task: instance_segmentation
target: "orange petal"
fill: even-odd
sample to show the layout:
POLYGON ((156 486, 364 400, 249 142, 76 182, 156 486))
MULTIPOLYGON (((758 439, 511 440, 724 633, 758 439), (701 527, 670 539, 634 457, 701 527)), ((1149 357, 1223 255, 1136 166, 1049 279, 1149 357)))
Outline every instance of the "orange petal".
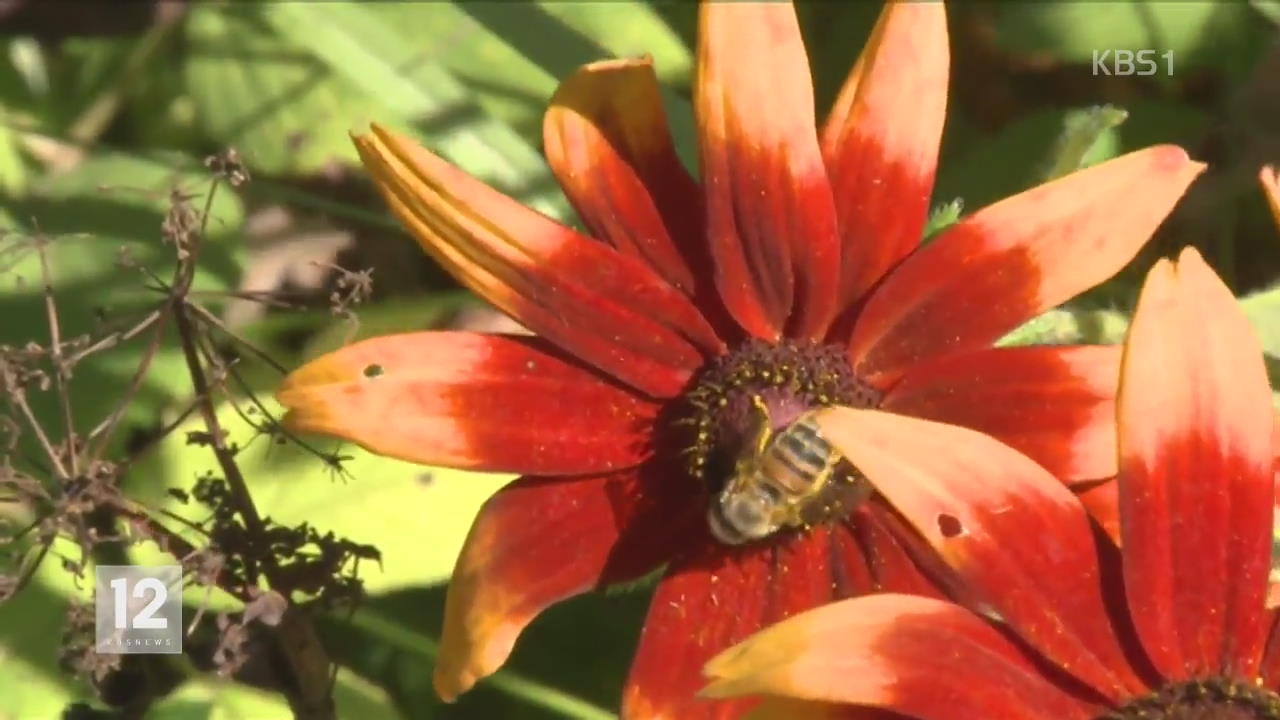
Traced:
POLYGON ((882 412, 833 407, 819 414, 818 423, 827 437, 956 572, 963 583, 1002 617, 1007 625, 1046 658, 1108 698, 1119 700, 1143 688, 1129 664, 1108 618, 1092 530, 1086 514, 1069 490, 1034 462, 988 436, 968 429, 882 412))
POLYGON ((709 239, 716 267, 716 284, 732 316, 752 335, 773 341, 786 329, 791 336, 820 337, 836 311, 840 254, 834 205, 816 135, 812 81, 794 10, 790 3, 746 3, 706 2, 701 5, 696 102, 709 239))
POLYGON ((1163 259, 1150 271, 1129 330, 1119 396, 1120 465, 1119 494, 1126 594, 1138 633, 1156 668, 1170 681, 1215 674, 1254 678, 1271 619, 1263 608, 1270 562, 1274 504, 1273 446, 1274 412, 1260 345, 1233 295, 1193 248, 1186 248, 1175 264, 1163 259))
POLYGON ((561 353, 540 339, 491 336, 465 332, 420 332, 369 339, 317 358, 288 375, 276 395, 289 410, 284 423, 294 431, 323 433, 355 442, 373 452, 414 462, 496 472, 567 474, 606 471, 636 465, 651 453, 650 433, 657 406, 564 358, 561 353))
POLYGON ((1114 477, 1104 480, 1078 484, 1071 487, 1090 515, 1117 547, 1121 544, 1118 485, 1114 477))
POLYGON ((842 296, 855 301, 919 243, 928 214, 945 114, 949 68, 949 45, 945 9, 941 2, 894 2, 887 3, 858 61, 838 97, 822 133, 822 147, 839 216, 843 251, 842 296))
POLYGON ((1118 346, 1028 346, 984 349, 948 355, 912 368, 883 400, 881 407, 887 411, 969 427, 987 434, 1024 453, 1064 481, 1100 479, 1116 475, 1115 397, 1122 349, 1118 346))
POLYGON ((764 630, 707 662, 704 673, 713 680, 700 694, 709 697, 760 695, 878 707, 921 720, 955 720, 959 718, 998 718, 1002 720, 1085 719, 1093 716, 1087 705, 1072 698, 1047 681, 1020 649, 985 621, 961 607, 939 600, 908 595, 880 594, 838 602, 802 614, 764 630))
POLYGON ((1159 146, 1129 154, 1042 185, 984 209, 947 230, 933 242, 910 256, 871 294, 854 330, 849 352, 863 377, 887 385, 912 365, 944 354, 986 347, 1019 324, 1105 280, 1125 265, 1148 239, 1204 165, 1190 161, 1182 148, 1159 146))
POLYGON ((640 390, 656 396, 670 396, 680 390, 693 370, 724 347, 691 301, 642 262, 573 231, 495 191, 402 136, 374 124, 372 134, 352 137, 365 165, 392 210, 431 255, 464 284, 531 329, 580 358, 640 390))
POLYGON ((1274 166, 1264 166, 1260 172, 1260 180, 1262 184, 1271 210, 1274 218, 1278 226, 1280 226, 1280 176, 1274 166))
POLYGON ((565 193, 593 234, 625 253, 643 259, 673 285, 693 296, 696 283, 692 265, 709 272, 706 247, 702 237, 701 191, 675 153, 651 58, 598 61, 581 68, 559 85, 544 119, 543 133, 546 156, 565 193))
POLYGON ((447 590, 443 636, 433 681, 438 694, 449 702, 506 662, 520 631, 542 610, 557 602, 592 589, 634 579, 670 559, 681 546, 705 533, 704 510, 698 507, 688 482, 669 468, 651 465, 611 475, 573 478, 521 478, 488 501, 473 524, 447 590))

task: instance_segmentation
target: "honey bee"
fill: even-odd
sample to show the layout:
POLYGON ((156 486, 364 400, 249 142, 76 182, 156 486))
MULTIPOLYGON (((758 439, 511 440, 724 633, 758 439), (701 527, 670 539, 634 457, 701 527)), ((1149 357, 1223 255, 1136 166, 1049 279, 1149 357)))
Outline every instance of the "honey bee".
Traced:
POLYGON ((753 404, 761 416, 753 437, 746 445, 736 461, 732 475, 708 509, 708 521, 713 535, 723 543, 735 545, 766 537, 784 527, 806 527, 812 524, 814 515, 832 510, 832 504, 842 500, 839 495, 854 490, 861 492, 866 483, 832 482, 842 457, 822 435, 815 420, 818 410, 807 411, 776 433, 771 430, 768 409, 759 397, 753 397, 753 404))

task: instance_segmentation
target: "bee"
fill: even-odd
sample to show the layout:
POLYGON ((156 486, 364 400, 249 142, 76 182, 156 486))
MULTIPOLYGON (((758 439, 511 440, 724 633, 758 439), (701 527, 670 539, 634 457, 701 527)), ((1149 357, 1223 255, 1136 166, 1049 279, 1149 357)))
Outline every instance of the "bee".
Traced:
POLYGON ((834 481, 842 457, 823 436, 815 420, 818 410, 807 411, 776 433, 771 430, 768 409, 760 397, 752 397, 753 403, 759 414, 759 421, 753 436, 736 460, 733 473, 708 509, 708 521, 713 535, 725 544, 737 545, 765 537, 784 527, 806 527, 812 524, 814 514, 832 511, 832 502, 841 502, 835 496, 856 488, 854 483, 834 481))

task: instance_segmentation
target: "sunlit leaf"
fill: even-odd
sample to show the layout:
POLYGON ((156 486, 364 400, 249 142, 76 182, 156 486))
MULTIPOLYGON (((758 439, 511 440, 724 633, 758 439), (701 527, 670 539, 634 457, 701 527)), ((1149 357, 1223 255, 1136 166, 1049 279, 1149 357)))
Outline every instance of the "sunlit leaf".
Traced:
MULTIPOLYGON (((256 433, 227 405, 218 414, 230 441, 241 447, 237 460, 261 515, 287 527, 307 522, 323 533, 331 531, 354 542, 374 546, 381 552, 382 562, 362 561, 358 570, 368 592, 381 592, 400 587, 435 584, 447 580, 466 533, 482 501, 512 478, 420 466, 376 456, 353 446, 341 446, 315 438, 307 438, 319 447, 350 457, 341 464, 348 475, 344 477, 317 458, 292 445, 280 446, 256 433)), ((192 501, 184 504, 166 494, 167 486, 188 490, 199 476, 210 472, 222 476, 208 447, 186 445, 186 431, 204 429, 200 419, 193 419, 162 443, 138 470, 139 485, 135 490, 179 515, 199 520, 209 515, 192 501)), ((268 405, 277 414, 281 410, 272 400, 268 405)))
MULTIPOLYGON (((148 716, 170 720, 254 720, 260 718, 291 718, 292 713, 285 698, 280 694, 241 684, 208 676, 201 676, 185 683, 153 706, 148 716)), ((339 669, 332 692, 338 718, 360 718, 364 720, 398 720, 403 717, 392 704, 385 691, 379 689, 345 669, 339 669)))
POLYGON ((1241 306, 1258 336, 1265 353, 1274 357, 1280 358, 1280 284, 1251 294, 1241 299, 1241 306))
POLYGON ((1125 110, 1107 105, 1071 112, 1064 118, 1062 130, 1050 155, 1042 180, 1048 182, 1119 154, 1119 137, 1115 131, 1127 118, 1128 114, 1125 110))
MULTIPOLYGON (((45 242, 61 335, 65 341, 85 335, 96 338, 127 329, 143 317, 144 310, 162 299, 143 267, 168 282, 176 263, 176 249, 162 238, 161 226, 177 192, 188 199, 193 211, 202 211, 211 180, 206 172, 187 169, 192 163, 168 154, 151 158, 118 154, 104 154, 89 158, 74 169, 40 178, 26 198, 0 201, 0 212, 14 221, 0 229, 0 317, 0 342, 20 346, 29 342, 48 343, 50 332, 43 291, 45 283, 36 242, 45 242)), ((75 369, 71 382, 74 417, 81 433, 99 423, 113 410, 120 397, 100 389, 126 387, 139 365, 149 336, 101 352, 75 369)), ((196 289, 219 290, 235 286, 244 257, 243 248, 233 240, 244 218, 240 200, 229 188, 216 192, 208 224, 208 238, 195 281, 196 289)), ((161 408, 189 388, 175 344, 161 347, 141 385, 138 399, 126 408, 125 420, 154 423, 161 408)), ((38 418, 55 428, 52 392, 32 394, 38 418)))
POLYGON ((77 588, 70 573, 63 570, 58 558, 64 555, 79 560, 78 550, 69 543, 59 541, 46 556, 31 583, 9 600, 0 605, 0 720, 25 720, 29 718, 57 718, 69 703, 93 699, 93 690, 85 683, 61 671, 59 660, 67 614, 72 598, 88 603, 92 584, 92 569, 84 588, 77 588))
POLYGON ((926 240, 931 239, 939 233, 958 221, 963 213, 964 204, 962 199, 958 198, 934 207, 931 211, 922 234, 926 240))
POLYGON ((385 106, 334 74, 305 47, 284 42, 272 29, 253 18, 259 7, 198 4, 191 9, 185 23, 187 57, 184 68, 187 91, 195 104, 196 115, 207 134, 217 142, 235 145, 251 167, 270 173, 312 173, 333 162, 355 163, 355 156, 346 133, 360 122, 391 114, 385 106))

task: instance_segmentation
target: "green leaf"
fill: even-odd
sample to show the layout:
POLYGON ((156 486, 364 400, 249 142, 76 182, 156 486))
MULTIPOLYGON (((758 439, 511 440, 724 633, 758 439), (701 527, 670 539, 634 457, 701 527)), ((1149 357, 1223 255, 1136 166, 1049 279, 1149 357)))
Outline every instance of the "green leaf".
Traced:
POLYGON ((509 128, 489 118, 443 66, 422 60, 418 41, 403 34, 400 27, 386 22, 368 6, 342 3, 275 3, 264 6, 264 17, 280 36, 297 46, 309 48, 329 71, 378 99, 400 118, 410 119, 439 118, 458 116, 466 121, 440 123, 439 130, 423 134, 428 146, 500 189, 555 217, 569 217, 568 209, 538 151, 509 128), (548 189, 541 192, 530 192, 538 184, 548 189))
POLYGON ((1203 64, 1221 67, 1240 64, 1244 47, 1256 44, 1244 39, 1260 35, 1248 4, 1175 0, 1133 3, 1081 2, 1074 0, 1054 0, 1034 3, 1004 3, 999 5, 996 22, 997 42, 1005 48, 1030 55, 1049 56, 1062 62, 1092 65, 1094 53, 1103 50, 1152 50, 1160 56, 1157 75, 1167 78, 1169 72, 1163 53, 1172 53, 1174 77, 1182 70, 1203 64))
POLYGON ((1020 326, 999 340, 995 345, 1002 347, 1042 344, 1054 345, 1083 343, 1092 344, 1118 344, 1124 341, 1129 319, 1126 314, 1115 310, 1091 309, 1065 307, 1048 311, 1020 326))
POLYGON ((943 198, 964 197, 967 207, 974 211, 1039 184, 1050 174, 1078 161, 1082 167, 1105 161, 1121 154, 1160 143, 1188 145, 1195 141, 1207 125, 1208 118, 1204 112, 1180 103, 1153 101, 1136 101, 1126 108, 1127 118, 1122 125, 1099 129, 1114 117, 1108 109, 1100 112, 1097 108, 1043 109, 1027 113, 994 132, 982 134, 960 122, 949 123, 943 145, 958 148, 945 156, 940 165, 934 202, 943 198), (1080 146, 1089 147, 1081 155, 1080 146))
MULTIPOLYGON (((62 338, 67 339, 125 329, 140 318, 144 308, 161 300, 149 278, 135 266, 144 266, 167 282, 176 261, 176 250, 161 239, 161 228, 175 188, 195 197, 190 204, 200 210, 210 182, 207 173, 188 170, 189 161, 169 155, 146 158, 108 153, 89 158, 74 169, 39 179, 26 199, 0 200, 0 213, 15 220, 0 230, 0 318, 0 342, 19 346, 32 341, 46 343, 50 337, 43 292, 44 283, 35 237, 48 237, 47 249, 62 338), (136 265, 131 269, 120 262, 125 256, 136 265)), ((74 417, 81 432, 99 423, 115 406, 119 396, 101 388, 125 388, 137 367, 149 337, 144 335, 95 355, 77 367, 71 383, 74 417)), ((211 207, 208 238, 194 284, 198 290, 223 290, 236 285, 243 260, 242 248, 232 239, 242 223, 243 211, 239 198, 227 188, 220 188, 211 207)), ((162 347, 141 386, 138 401, 128 406, 125 419, 153 424, 162 407, 189 387, 175 345, 162 347)), ((58 427, 52 393, 35 393, 32 397, 39 418, 49 427, 58 427)))
POLYGON ((334 75, 305 45, 300 47, 283 40, 256 17, 264 6, 200 4, 192 7, 185 22, 187 53, 184 69, 186 88, 195 106, 195 115, 214 143, 234 145, 251 167, 269 174, 313 173, 333 162, 354 163, 357 158, 346 133, 368 119, 394 117, 392 112, 358 87, 334 75))
POLYGON ((1280 284, 1269 288, 1252 293, 1241 299, 1241 307, 1259 337, 1264 353, 1280 359, 1280 284))
MULTIPOLYGON (((283 695, 257 688, 208 676, 199 676, 183 684, 172 693, 159 701, 149 710, 147 717, 157 720, 256 720, 262 718, 287 718, 293 715, 283 695)), ((385 692, 345 669, 339 668, 332 693, 339 718, 360 718, 364 720, 400 720, 403 716, 396 710, 385 692)))
POLYGON ((30 584, 0 606, 0 720, 25 720, 29 718, 57 718, 69 703, 92 700, 94 692, 88 685, 60 671, 59 660, 63 633, 72 597, 84 602, 91 601, 92 569, 85 589, 77 589, 70 574, 63 570, 58 560, 61 555, 79 559, 79 550, 69 542, 58 540, 45 558, 30 584))
MULTIPOLYGON (((557 717, 570 717, 577 720, 608 720, 612 713, 563 691, 508 669, 498 671, 484 680, 484 687, 532 707, 537 707, 557 717)), ((349 624, 388 651, 403 652, 434 665, 439 653, 439 641, 404 625, 376 610, 363 607, 349 620, 349 624)))
POLYGON ((922 234, 926 242, 959 220, 963 212, 964 203, 960 197, 935 207, 930 213, 922 234))
POLYGON ((1066 175, 1100 161, 1111 158, 1118 154, 1119 140, 1116 130, 1128 117, 1127 111, 1108 105, 1104 105, 1083 110, 1072 111, 1064 118, 1062 131, 1048 160, 1047 167, 1041 178, 1046 182, 1066 175))
POLYGON ((1249 0, 1250 6, 1272 23, 1280 26, 1280 0, 1249 0))
MULTIPOLYGON (((438 584, 449 577, 463 540, 482 502, 512 478, 421 466, 381 457, 351 445, 341 446, 311 436, 308 441, 351 458, 342 464, 350 477, 339 476, 318 459, 293 445, 279 446, 262 436, 255 439, 253 430, 227 405, 218 412, 229 440, 242 448, 236 458, 260 514, 288 527, 306 522, 320 530, 379 548, 382 563, 365 561, 360 564, 360 576, 371 594, 408 586, 438 584)), ((209 448, 185 444, 186 432, 205 429, 202 422, 193 419, 161 443, 138 470, 133 493, 179 515, 199 521, 208 513, 193 502, 185 505, 164 492, 170 487, 189 489, 198 476, 211 472, 222 477, 209 448)), ((265 403, 276 414, 281 409, 271 400, 265 403)), ((188 601, 200 596, 187 594, 188 601)))
MULTIPOLYGON (((1026 115, 991 134, 965 137, 961 142, 951 141, 962 149, 945 158, 940 167, 934 199, 963 197, 968 207, 974 211, 1038 184, 1044 170, 1044 163, 1059 136, 1070 111, 1059 109, 1043 109, 1026 115)), ((948 133, 953 136, 963 127, 948 127, 948 133)))

